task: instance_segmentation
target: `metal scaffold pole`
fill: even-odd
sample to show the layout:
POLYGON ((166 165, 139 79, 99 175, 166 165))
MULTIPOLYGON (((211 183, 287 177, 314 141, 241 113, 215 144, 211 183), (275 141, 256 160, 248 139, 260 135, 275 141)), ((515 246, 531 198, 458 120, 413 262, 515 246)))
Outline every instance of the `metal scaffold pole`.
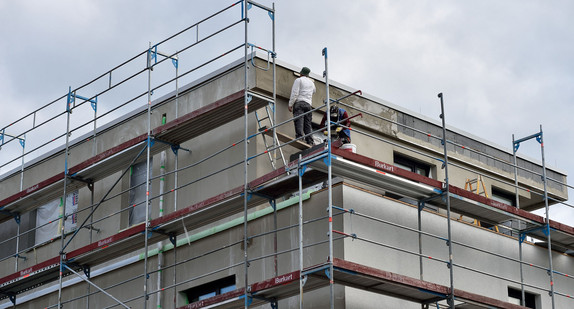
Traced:
POLYGON ((446 129, 446 125, 444 109, 443 94, 439 92, 438 97, 440 98, 441 110, 440 118, 442 119, 442 134, 443 132, 442 142, 444 153, 444 160, 443 165, 445 172, 445 184, 444 192, 446 200, 447 208, 447 245, 449 250, 448 263, 449 272, 450 280, 450 292, 447 301, 451 309, 455 309, 454 300, 453 258, 452 242, 451 221, 450 192, 449 185, 448 163, 447 142, 446 129))
MULTIPOLYGON (((328 153, 327 157, 328 179, 328 221, 329 249, 329 278, 330 300, 330 309, 334 308, 334 298, 333 257, 333 211, 332 196, 333 192, 332 187, 332 176, 331 153, 331 149, 332 145, 329 137, 327 144, 328 145, 327 149, 328 153)), ((327 48, 325 47, 322 51, 322 55, 324 56, 325 64, 325 70, 322 76, 325 78, 326 94, 326 110, 330 111, 329 81, 328 72, 328 57, 327 48)), ((327 136, 331 136, 331 124, 330 113, 326 111, 327 119, 326 117, 327 129, 327 136)))
MULTIPOLYGON (((523 262, 523 249, 522 245, 524 239, 521 233, 518 238, 519 252, 519 257, 520 262, 519 264, 520 272, 521 292, 521 296, 520 303, 523 307, 525 304, 525 295, 524 282, 523 265, 522 260, 523 262)), ((517 148, 515 146, 515 139, 514 134, 512 134, 513 146, 513 154, 514 174, 515 196, 515 202, 517 209, 520 209, 519 193, 518 178, 517 159, 516 152, 517 148)), ((521 230, 521 221, 518 221, 518 229, 521 230)))
POLYGON ((248 232, 248 155, 248 139, 249 135, 248 128, 248 105, 249 99, 248 90, 248 50, 249 46, 248 35, 248 25, 249 21, 248 14, 248 1, 244 1, 242 7, 244 19, 244 36, 245 40, 244 57, 244 158, 243 162, 244 176, 244 182, 243 193, 244 197, 243 202, 244 207, 243 211, 244 219, 243 227, 244 267, 244 307, 249 308, 250 293, 249 289, 248 272, 249 265, 248 256, 248 240, 247 236, 248 232))
POLYGON ((70 130, 70 116, 72 112, 73 106, 75 102, 76 92, 72 93, 70 86, 67 98, 66 107, 66 135, 64 159, 64 177, 63 184, 64 182, 62 201, 62 207, 60 215, 61 215, 60 219, 61 225, 60 229, 61 249, 59 255, 60 259, 59 268, 59 278, 58 301, 58 308, 63 308, 62 301, 63 276, 65 255, 64 251, 65 247, 65 232, 66 210, 66 205, 67 185, 69 177, 68 172, 69 139, 71 133, 70 130))
POLYGON ((146 182, 145 217, 144 240, 144 284, 143 288, 144 296, 144 308, 147 308, 148 292, 147 294, 148 274, 148 247, 149 219, 149 211, 150 201, 149 196, 150 192, 150 170, 151 126, 151 86, 152 56, 152 47, 150 42, 147 58, 148 81, 147 104, 147 132, 146 167, 146 182))
POLYGON ((546 233, 548 244, 547 248, 549 261, 549 269, 548 274, 550 278, 550 290, 552 302, 552 308, 555 309, 554 286, 554 273, 552 257, 552 248, 550 230, 550 223, 548 195, 547 184, 547 173, 545 163, 545 159, 544 146, 542 125, 540 125, 540 138, 536 140, 538 140, 540 144, 541 152, 543 173, 544 193, 545 208, 546 222, 546 233))
MULTIPOLYGON (((275 163, 277 160, 277 146, 278 148, 277 128, 275 127, 276 121, 277 100, 276 95, 277 90, 276 81, 276 55, 275 32, 275 2, 272 7, 273 11, 271 21, 272 19, 272 48, 273 82, 273 122, 274 126, 273 129, 273 148, 275 149, 273 152, 273 159, 275 163)), ((278 277, 278 265, 277 256, 278 244, 277 233, 278 223, 277 214, 277 210, 275 207, 274 212, 274 228, 276 232, 274 234, 274 250, 275 254, 274 261, 274 275, 278 277)), ((279 151, 283 151, 280 148, 279 151)))
MULTIPOLYGON (((540 125, 540 131, 536 133, 518 140, 515 140, 513 135, 513 148, 515 159, 515 176, 516 174, 516 154, 521 142, 535 138, 540 145, 541 151, 543 188, 544 190, 543 197, 545 205, 545 222, 544 233, 547 238, 547 248, 549 264, 549 268, 547 271, 550 281, 550 294, 552 306, 553 309, 555 308, 554 275, 552 256, 552 249, 550 229, 549 209, 546 168, 545 163, 545 159, 543 135, 542 125, 540 125)), ((522 287, 522 301, 524 305, 524 291, 522 287)), ((518 194, 516 198, 518 199, 518 194)))
POLYGON ((299 194, 299 213, 298 217, 299 247, 299 269, 300 273, 299 284, 299 308, 302 309, 303 307, 303 295, 304 291, 303 289, 304 283, 304 279, 302 274, 304 265, 303 260, 303 250, 304 246, 303 239, 303 207, 302 202, 303 204, 302 195, 302 178, 304 171, 305 166, 301 166, 301 161, 302 157, 300 153, 299 155, 298 166, 297 170, 298 174, 299 194))

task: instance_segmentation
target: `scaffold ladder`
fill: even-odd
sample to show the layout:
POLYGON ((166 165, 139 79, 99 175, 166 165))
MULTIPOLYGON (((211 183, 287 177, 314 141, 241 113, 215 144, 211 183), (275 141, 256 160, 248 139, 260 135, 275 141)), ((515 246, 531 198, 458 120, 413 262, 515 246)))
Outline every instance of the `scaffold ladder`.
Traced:
POLYGON ((489 198, 488 192, 487 192, 481 175, 478 175, 477 178, 473 179, 467 179, 465 183, 465 190, 467 190, 473 192, 478 195, 483 195, 488 198, 489 198), (472 187, 475 183, 476 185, 476 189, 472 187))
POLYGON ((272 131, 270 132, 272 144, 268 141, 269 137, 265 132, 269 130, 273 130, 274 126, 273 117, 272 117, 275 106, 274 102, 269 102, 264 108, 265 114, 261 117, 257 110, 255 114, 257 120, 258 130, 262 135, 263 140, 266 152, 270 160, 272 166, 274 170, 277 168, 276 163, 280 159, 284 167, 286 164, 285 157, 281 147, 279 147, 279 141, 276 134, 272 131), (277 152, 279 152, 279 158, 277 158, 277 152))
MULTIPOLYGON (((482 180, 482 175, 478 174, 477 178, 471 179, 467 179, 465 183, 465 190, 472 192, 478 195, 482 195, 486 197, 487 198, 489 198, 488 192, 486 190, 483 179, 482 180), (475 183, 476 184, 476 188, 474 188, 475 183)), ((478 226, 482 226, 481 222, 479 220, 475 219, 474 218, 473 223, 473 224, 478 226)), ((494 225, 492 228, 494 231, 499 232, 498 226, 494 225)), ((460 215, 459 220, 463 219, 463 215, 460 215)))

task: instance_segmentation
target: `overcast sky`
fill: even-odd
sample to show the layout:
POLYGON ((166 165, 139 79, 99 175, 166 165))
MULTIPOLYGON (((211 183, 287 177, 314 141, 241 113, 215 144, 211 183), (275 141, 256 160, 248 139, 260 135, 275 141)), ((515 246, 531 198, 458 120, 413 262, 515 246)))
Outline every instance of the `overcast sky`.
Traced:
MULTIPOLYGON (((518 138, 537 133, 541 124, 544 132, 546 164, 574 176, 573 102, 574 95, 574 1, 484 0, 479 1, 441 0, 402 0, 338 1, 276 0, 276 49, 279 59, 297 66, 308 66, 318 75, 324 70, 324 61, 320 53, 323 47, 329 48, 329 70, 331 79, 437 120, 440 110, 437 93, 444 92, 447 124, 510 149, 513 134, 518 138)), ((77 87, 146 49, 150 42, 158 42, 228 5, 234 1, 68 0, 0 0, 0 128, 67 93, 68 87, 77 87)), ((574 208, 552 206, 551 218, 574 225, 574 208)), ((540 161, 540 147, 534 140, 522 145, 518 152, 540 161)), ((261 0, 262 4, 271 6, 273 2, 261 0)))

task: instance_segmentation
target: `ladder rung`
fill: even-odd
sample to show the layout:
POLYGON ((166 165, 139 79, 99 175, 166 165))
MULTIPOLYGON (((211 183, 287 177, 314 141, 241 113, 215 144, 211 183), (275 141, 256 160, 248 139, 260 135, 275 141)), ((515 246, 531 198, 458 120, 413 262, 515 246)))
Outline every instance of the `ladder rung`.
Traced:
POLYGON ((264 126, 258 129, 260 131, 258 132, 262 132, 266 130, 267 130, 267 126, 264 126))

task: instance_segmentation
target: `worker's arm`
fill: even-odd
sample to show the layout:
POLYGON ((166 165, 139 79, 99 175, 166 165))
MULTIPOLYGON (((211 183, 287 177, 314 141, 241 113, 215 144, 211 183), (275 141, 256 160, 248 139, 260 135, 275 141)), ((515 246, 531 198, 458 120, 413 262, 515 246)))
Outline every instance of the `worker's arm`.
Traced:
POLYGON ((292 112, 293 106, 295 102, 296 102, 299 95, 300 87, 300 78, 296 79, 292 87, 292 89, 289 102, 289 111, 292 112))
POLYGON ((344 111, 342 119, 343 119, 345 120, 341 123, 343 126, 350 127, 351 123, 348 115, 346 111, 344 111))

